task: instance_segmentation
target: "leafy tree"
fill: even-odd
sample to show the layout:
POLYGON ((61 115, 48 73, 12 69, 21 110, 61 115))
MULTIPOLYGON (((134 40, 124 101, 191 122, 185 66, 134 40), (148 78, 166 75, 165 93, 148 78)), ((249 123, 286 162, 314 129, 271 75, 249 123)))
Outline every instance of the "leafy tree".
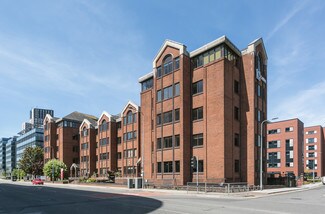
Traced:
POLYGON ((22 157, 20 161, 19 162, 19 168, 23 170, 24 172, 28 174, 32 174, 33 176, 38 175, 42 175, 43 163, 44 155, 43 150, 41 147, 35 146, 37 147, 30 147, 26 148, 22 155, 22 157))
POLYGON ((62 168, 65 173, 67 170, 67 166, 63 162, 56 159, 53 159, 49 161, 44 165, 43 171, 45 175, 52 178, 52 172, 54 172, 54 180, 60 177, 61 169, 62 168))
POLYGON ((14 169, 12 172, 12 176, 16 176, 16 177, 21 179, 22 178, 27 175, 26 174, 22 169, 14 169))

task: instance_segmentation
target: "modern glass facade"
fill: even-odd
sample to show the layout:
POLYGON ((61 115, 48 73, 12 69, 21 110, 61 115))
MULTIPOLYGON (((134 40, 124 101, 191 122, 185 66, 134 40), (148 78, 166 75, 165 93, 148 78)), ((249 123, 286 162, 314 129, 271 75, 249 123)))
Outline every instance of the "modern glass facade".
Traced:
POLYGON ((39 147, 43 148, 44 144, 44 129, 42 128, 35 128, 31 130, 22 135, 17 138, 16 149, 16 163, 18 163, 21 158, 23 153, 26 148, 31 147, 39 146, 39 147))
POLYGON ((9 173, 16 167, 16 141, 17 137, 15 135, 13 138, 9 139, 6 145, 6 172, 9 173))
POLYGON ((1 138, 0 141, 0 172, 3 173, 1 172, 5 171, 6 167, 6 145, 8 141, 11 138, 1 138))

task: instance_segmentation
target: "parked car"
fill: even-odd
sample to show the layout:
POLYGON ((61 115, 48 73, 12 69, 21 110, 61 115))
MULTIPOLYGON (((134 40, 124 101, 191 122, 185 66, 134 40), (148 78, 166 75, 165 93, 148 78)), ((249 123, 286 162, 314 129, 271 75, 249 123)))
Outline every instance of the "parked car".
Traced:
POLYGON ((323 176, 321 180, 322 180, 323 185, 325 185, 325 176, 323 176))
POLYGON ((44 184, 43 180, 39 179, 41 178, 37 178, 33 180, 32 179, 32 184, 35 185, 43 185, 44 184))

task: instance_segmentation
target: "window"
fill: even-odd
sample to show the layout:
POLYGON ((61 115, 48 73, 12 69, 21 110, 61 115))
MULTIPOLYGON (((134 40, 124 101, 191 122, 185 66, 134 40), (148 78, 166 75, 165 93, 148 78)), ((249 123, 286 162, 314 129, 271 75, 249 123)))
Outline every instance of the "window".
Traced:
POLYGON ((100 146, 104 146, 108 144, 109 142, 109 138, 102 138, 104 139, 100 139, 99 142, 100 146))
POLYGON ((81 156, 80 161, 83 162, 88 162, 89 160, 89 156, 81 156))
POLYGON ((116 123, 117 129, 121 129, 121 122, 118 122, 116 123))
POLYGON ((172 142, 172 138, 170 135, 169 137, 165 137, 163 138, 164 140, 163 139, 164 144, 164 148, 172 148, 173 147, 172 142))
POLYGON ((268 166, 269 168, 280 167, 280 163, 281 161, 280 156, 280 152, 269 152, 271 153, 267 153, 267 160, 268 166))
POLYGON ((82 135, 83 137, 88 136, 88 129, 87 131, 86 127, 84 127, 82 133, 82 135))
POLYGON ((236 80, 234 80, 234 92, 237 94, 239 94, 239 82, 236 80))
POLYGON ((162 123, 162 121, 161 114, 158 114, 156 119, 156 123, 157 125, 161 125, 162 123))
POLYGON ((201 133, 202 134, 197 134, 193 135, 192 141, 192 145, 193 147, 198 146, 202 146, 203 144, 203 134, 201 133))
POLYGON ((148 90, 148 89, 152 88, 153 84, 153 78, 149 78, 151 79, 146 80, 143 82, 142 83, 142 91, 148 90))
POLYGON ((100 160, 104 160, 109 159, 109 157, 108 153, 101 153, 100 156, 100 160))
POLYGON ((293 150, 293 139, 286 139, 286 150, 293 150))
POLYGON ((108 124, 105 119, 104 119, 101 124, 100 127, 100 132, 106 131, 108 128, 108 124))
POLYGON ((162 171, 161 166, 161 162, 157 162, 157 173, 161 173, 162 171))
POLYGON ((307 141, 307 143, 316 143, 317 142, 316 138, 308 138, 307 141))
POLYGON ((173 64, 171 55, 170 55, 166 57, 164 61, 163 67, 163 71, 164 75, 171 73, 173 70, 173 64))
POLYGON ((161 90, 158 90, 157 93, 157 102, 160 102, 162 99, 162 95, 161 90))
POLYGON ((306 132, 307 135, 314 134, 318 133, 317 132, 316 130, 314 130, 306 132))
POLYGON ((192 112, 192 119, 193 121, 201 119, 203 119, 203 107, 198 107, 200 108, 193 109, 192 112))
POLYGON ((174 87, 170 86, 163 89, 163 98, 164 100, 169 99, 173 97, 173 88, 174 87))
POLYGON ((158 138, 157 141, 157 149, 162 149, 162 143, 161 138, 158 138))
POLYGON ((180 83, 176 83, 174 86, 174 96, 179 96, 180 94, 180 83))
POLYGON ((173 171, 173 162, 171 161, 166 161, 168 162, 164 162, 164 173, 172 173, 173 171))
POLYGON ((316 150, 316 146, 314 145, 309 145, 311 146, 307 146, 307 150, 316 150))
POLYGON ((158 68, 157 66, 157 78, 161 77, 162 76, 162 72, 161 67, 160 65, 158 68))
POLYGON ((121 159, 122 157, 121 152, 118 152, 117 155, 117 159, 121 159))
POLYGON ((169 123, 173 121, 172 111, 168 111, 170 112, 165 112, 163 115, 163 123, 169 123))
POLYGON ((239 108, 235 106, 234 109, 234 118, 237 120, 239 120, 239 108))
POLYGON ((125 133, 123 135, 123 140, 126 141, 131 140, 136 138, 136 131, 131 132, 133 131, 125 133))
POLYGON ((125 158, 129 158, 136 157, 136 149, 126 149, 128 150, 124 150, 124 156, 125 158))
POLYGON ((81 146, 81 150, 85 150, 88 149, 88 143, 82 143, 81 146))
POLYGON ((203 92, 203 80, 201 80, 192 84, 192 93, 193 95, 198 94, 203 92))
POLYGON ((198 168, 198 172, 204 172, 204 165, 203 160, 198 160, 198 165, 197 168, 195 168, 193 168, 193 172, 197 172, 197 169, 198 168))
POLYGON ((235 169, 234 169, 237 174, 240 170, 240 164, 239 160, 235 160, 235 169))
POLYGON ((293 127, 286 127, 285 130, 285 132, 292 132, 293 131, 293 127))
POLYGON ((179 147, 180 145, 180 135, 175 135, 175 147, 179 147))
POLYGON ((268 134, 276 134, 280 133, 280 129, 271 129, 273 130, 268 130, 268 134))
POLYGON ((175 172, 180 172, 180 161, 175 161, 175 172))
POLYGON ((179 109, 175 109, 174 112, 175 110, 175 121, 179 121, 180 118, 179 109))
POLYGON ((234 140, 234 145, 236 146, 240 146, 240 137, 238 133, 235 133, 234 140))
POLYGON ((174 67, 175 71, 177 69, 179 69, 180 63, 180 58, 178 57, 176 58, 175 59, 175 65, 174 63, 175 69, 174 67))
POLYGON ((276 141, 269 141, 267 146, 269 147, 267 148, 279 148, 280 146, 280 141, 278 140, 274 140, 276 141))

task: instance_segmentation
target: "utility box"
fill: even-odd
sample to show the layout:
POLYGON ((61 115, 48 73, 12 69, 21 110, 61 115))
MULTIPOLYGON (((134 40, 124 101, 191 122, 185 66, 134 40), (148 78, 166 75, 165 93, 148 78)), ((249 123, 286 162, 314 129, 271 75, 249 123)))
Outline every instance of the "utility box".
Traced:
POLYGON ((135 188, 138 189, 142 188, 142 178, 135 178, 135 188))
POLYGON ((136 179, 132 178, 128 178, 127 181, 127 185, 129 189, 131 188, 135 188, 135 181, 134 180, 136 179))

